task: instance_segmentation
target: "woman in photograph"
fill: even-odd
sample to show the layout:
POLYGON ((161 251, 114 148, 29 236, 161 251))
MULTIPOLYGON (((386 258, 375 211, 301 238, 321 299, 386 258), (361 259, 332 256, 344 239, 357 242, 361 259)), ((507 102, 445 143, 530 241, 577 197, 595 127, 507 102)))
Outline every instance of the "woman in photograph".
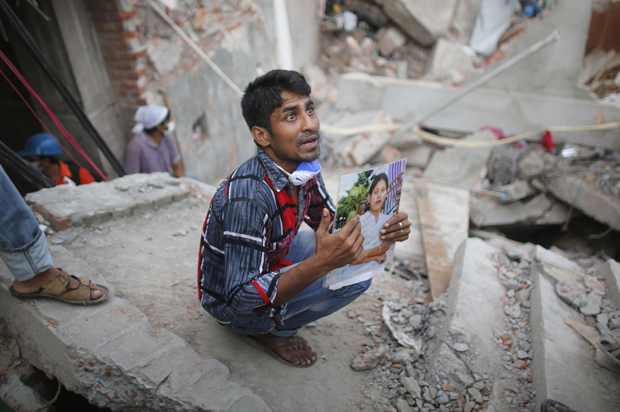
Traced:
MULTIPOLYGON (((364 238, 363 246, 364 250, 359 256, 351 265, 362 265, 371 262, 378 262, 371 266, 375 266, 386 261, 386 253, 392 243, 380 240, 380 231, 383 227, 389 216, 381 212, 387 198, 388 188, 389 184, 388 177, 384 172, 374 176, 369 192, 368 198, 369 210, 360 217, 360 221, 364 238)), ((360 269, 356 267, 356 271, 360 269)))

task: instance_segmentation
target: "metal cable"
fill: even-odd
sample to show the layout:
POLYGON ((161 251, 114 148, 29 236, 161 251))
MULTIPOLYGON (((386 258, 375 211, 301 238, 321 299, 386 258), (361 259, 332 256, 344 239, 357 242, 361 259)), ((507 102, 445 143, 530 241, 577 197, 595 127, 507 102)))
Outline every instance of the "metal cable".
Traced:
POLYGON ((120 163, 116 158, 82 109, 77 101, 57 74, 25 27, 5 0, 0 0, 0 8, 8 18, 10 24, 33 56, 35 60, 46 74, 48 78, 63 98, 77 118, 96 144, 119 176, 124 176, 126 172, 120 163))

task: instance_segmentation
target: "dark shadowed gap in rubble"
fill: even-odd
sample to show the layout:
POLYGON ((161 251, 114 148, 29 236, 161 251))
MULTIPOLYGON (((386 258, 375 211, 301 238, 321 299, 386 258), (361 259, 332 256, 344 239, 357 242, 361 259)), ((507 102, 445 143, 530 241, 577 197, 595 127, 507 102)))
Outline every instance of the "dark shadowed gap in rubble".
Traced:
MULTIPOLYGON (((87 399, 80 395, 68 390, 62 385, 58 399, 46 410, 49 412, 109 412, 112 410, 105 408, 100 408, 89 403, 87 399)), ((49 401, 53 399, 57 392, 58 388, 58 381, 55 379, 50 379, 40 370, 33 368, 33 372, 27 376, 22 376, 20 380, 26 385, 32 388, 41 398, 49 401)))
POLYGON ((609 231, 609 226, 583 215, 570 220, 567 230, 563 230, 563 225, 536 226, 532 225, 515 225, 496 227, 488 227, 484 230, 501 232, 506 238, 523 243, 528 242, 539 245, 547 249, 556 247, 570 254, 590 256, 610 257, 617 261, 620 259, 620 233, 613 230, 609 231), (606 234, 598 238, 601 234, 606 234))

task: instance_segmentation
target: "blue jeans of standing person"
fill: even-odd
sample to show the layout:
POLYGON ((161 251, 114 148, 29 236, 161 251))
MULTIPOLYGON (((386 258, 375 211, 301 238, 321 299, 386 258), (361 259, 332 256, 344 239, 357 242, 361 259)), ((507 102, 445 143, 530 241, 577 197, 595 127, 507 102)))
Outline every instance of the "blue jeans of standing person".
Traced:
MULTIPOLYGON (((227 325, 241 334, 254 335, 269 333, 277 336, 288 337, 297 335, 302 326, 327 316, 345 307, 361 295, 370 287, 372 279, 335 290, 331 290, 323 287, 324 278, 316 281, 287 303, 287 311, 284 317, 284 326, 276 326, 272 319, 266 317, 256 320, 241 322, 234 320, 227 325)), ((316 238, 313 230, 305 230, 299 232, 290 246, 289 253, 285 259, 291 261, 294 265, 307 259, 315 252, 316 238)))
POLYGON ((53 267, 53 263, 46 239, 31 211, 1 166, 0 167, 0 256, 17 281, 25 281, 33 278, 37 275, 53 267))

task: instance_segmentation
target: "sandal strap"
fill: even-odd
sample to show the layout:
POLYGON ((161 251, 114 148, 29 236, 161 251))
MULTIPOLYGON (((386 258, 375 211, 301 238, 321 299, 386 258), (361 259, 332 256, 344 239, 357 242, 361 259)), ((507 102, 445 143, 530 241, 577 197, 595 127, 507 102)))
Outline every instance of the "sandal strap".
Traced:
POLYGON ((40 290, 40 293, 54 295, 59 295, 66 291, 68 287, 69 283, 69 276, 66 271, 60 269, 60 274, 52 281, 40 290))
POLYGON ((261 341, 262 345, 263 344, 271 350, 278 349, 276 348, 286 347, 294 349, 301 349, 305 347, 308 342, 300 336, 284 337, 275 336, 261 341))
POLYGON ((45 294, 58 296, 70 300, 90 300, 91 298, 90 281, 88 277, 84 276, 78 278, 72 275, 70 275, 62 269, 60 269, 60 274, 55 279, 43 288, 41 289, 40 293, 45 294), (69 288, 70 276, 79 282, 77 287, 73 289, 69 288))

